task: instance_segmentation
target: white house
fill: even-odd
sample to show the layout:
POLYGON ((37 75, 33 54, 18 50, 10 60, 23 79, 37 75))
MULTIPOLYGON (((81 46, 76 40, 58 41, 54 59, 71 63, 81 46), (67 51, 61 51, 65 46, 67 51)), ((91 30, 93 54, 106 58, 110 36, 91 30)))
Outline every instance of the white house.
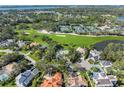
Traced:
POLYGON ((104 60, 100 60, 100 63, 102 67, 107 68, 111 67, 112 65, 113 64, 109 61, 104 60))

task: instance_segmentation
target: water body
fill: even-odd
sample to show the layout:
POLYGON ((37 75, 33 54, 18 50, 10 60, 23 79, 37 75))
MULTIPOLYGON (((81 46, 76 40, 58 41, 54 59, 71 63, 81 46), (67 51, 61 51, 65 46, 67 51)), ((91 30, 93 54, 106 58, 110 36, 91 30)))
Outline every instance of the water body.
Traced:
POLYGON ((49 6, 45 5, 47 6, 43 5, 45 6, 0 6, 0 10, 2 11, 9 10, 37 10, 35 9, 43 10, 56 8, 60 8, 64 6, 49 6))
POLYGON ((120 40, 105 40, 107 41, 103 41, 95 44, 94 47, 96 50, 100 51, 104 49, 109 43, 119 43, 124 44, 124 41, 120 40))
POLYGON ((124 21, 124 16, 121 16, 116 19, 119 21, 124 21))

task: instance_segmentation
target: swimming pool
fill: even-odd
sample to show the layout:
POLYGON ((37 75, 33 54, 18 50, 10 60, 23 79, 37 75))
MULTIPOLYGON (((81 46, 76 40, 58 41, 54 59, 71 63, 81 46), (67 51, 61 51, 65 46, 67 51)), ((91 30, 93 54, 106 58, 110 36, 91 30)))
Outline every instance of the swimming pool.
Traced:
POLYGON ((0 81, 5 81, 9 78, 8 74, 4 73, 5 74, 1 74, 0 77, 0 81))

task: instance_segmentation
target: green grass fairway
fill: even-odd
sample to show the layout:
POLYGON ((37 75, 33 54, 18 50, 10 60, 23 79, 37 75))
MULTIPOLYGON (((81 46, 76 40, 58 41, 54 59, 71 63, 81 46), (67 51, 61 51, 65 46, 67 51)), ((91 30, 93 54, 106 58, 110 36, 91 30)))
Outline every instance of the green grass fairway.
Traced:
POLYGON ((49 36, 54 40, 64 44, 66 43, 67 44, 73 44, 77 46, 81 46, 88 47, 88 48, 92 45, 98 42, 104 41, 107 40, 124 40, 124 37, 122 36, 104 36, 98 37, 86 36, 82 36, 72 35, 66 34, 65 37, 57 36, 54 34, 49 36))
MULTIPOLYGON (((98 37, 88 36, 75 35, 65 34, 60 35, 62 34, 45 34, 39 33, 35 30, 27 30, 28 34, 29 32, 30 34, 25 36, 20 34, 19 33, 19 37, 24 38, 22 39, 26 38, 24 39, 30 39, 30 40, 38 42, 42 44, 44 43, 44 44, 46 43, 42 41, 42 36, 45 35, 46 35, 53 39, 53 40, 58 42, 62 44, 68 44, 73 45, 71 44, 78 46, 83 46, 89 48, 96 43, 107 40, 124 40, 124 36, 103 36, 99 37, 98 35, 98 37), (36 37, 32 37, 35 35, 36 35, 36 37)), ((16 31, 19 32, 21 31, 16 31)))

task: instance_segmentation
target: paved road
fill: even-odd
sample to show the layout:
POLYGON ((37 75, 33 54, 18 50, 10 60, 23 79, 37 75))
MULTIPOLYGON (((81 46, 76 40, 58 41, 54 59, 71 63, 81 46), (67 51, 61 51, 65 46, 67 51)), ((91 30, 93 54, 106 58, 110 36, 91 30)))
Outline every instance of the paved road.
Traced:
MULTIPOLYGON (((29 56, 27 56, 29 55, 22 52, 17 52, 20 54, 24 56, 25 58, 26 59, 30 61, 31 61, 31 62, 34 66, 36 63, 36 61, 29 56)), ((12 50, 7 49, 5 50, 0 50, 0 52, 11 53, 15 52, 12 50)))
POLYGON ((11 53, 13 53, 13 51, 8 49, 4 50, 0 50, 0 52, 11 53))

